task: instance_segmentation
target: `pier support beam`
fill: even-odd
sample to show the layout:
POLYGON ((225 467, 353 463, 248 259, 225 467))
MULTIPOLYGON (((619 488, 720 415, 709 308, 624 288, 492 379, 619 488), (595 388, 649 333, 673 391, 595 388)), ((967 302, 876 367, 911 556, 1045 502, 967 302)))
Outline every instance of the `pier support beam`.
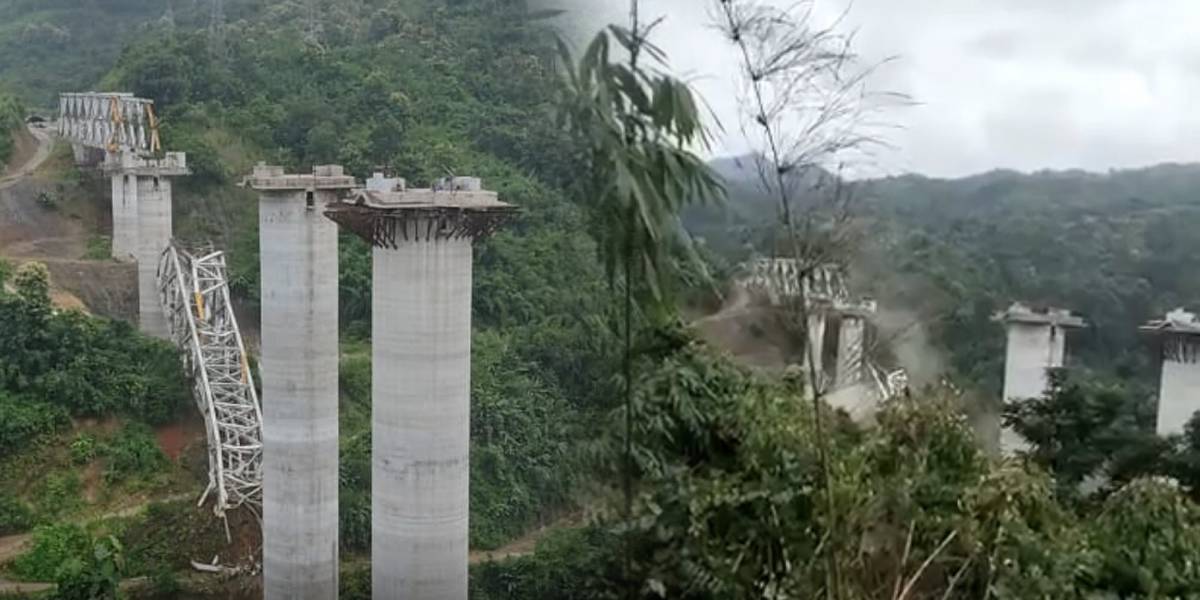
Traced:
POLYGON ((261 378, 263 383, 264 442, 263 469, 263 525, 264 597, 268 600, 298 599, 323 600, 337 599, 339 562, 338 541, 338 250, 336 225, 323 218, 321 209, 355 184, 338 166, 317 167, 312 175, 286 175, 282 168, 259 165, 246 184, 259 192, 262 338, 261 378))
POLYGON ((453 178, 430 190, 406 190, 401 179, 386 184, 377 178, 351 202, 331 207, 325 214, 373 244, 372 525, 372 592, 376 599, 466 600, 468 593, 468 536, 472 242, 492 232, 512 209, 481 188, 478 178, 453 178))

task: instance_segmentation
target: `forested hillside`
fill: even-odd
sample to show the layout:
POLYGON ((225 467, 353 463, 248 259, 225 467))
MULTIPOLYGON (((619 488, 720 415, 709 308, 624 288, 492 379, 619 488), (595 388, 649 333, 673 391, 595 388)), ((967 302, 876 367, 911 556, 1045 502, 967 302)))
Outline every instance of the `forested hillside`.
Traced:
MULTIPOLYGON (((1099 371, 1142 379, 1152 376, 1152 352, 1137 338, 1137 326, 1174 308, 1200 306, 1200 281, 1190 275, 1192 258, 1200 252, 1200 165, 1165 165, 1156 167, 1099 174, 1076 171, 1023 174, 1003 170, 955 180, 932 179, 914 175, 859 182, 854 194, 861 239, 851 263, 861 291, 920 315, 955 374, 998 398, 1003 359, 1003 333, 990 317, 1015 300, 1070 308, 1084 315, 1093 326, 1077 335, 1073 347, 1080 362, 1099 371)), ((735 183, 727 211, 692 214, 689 225, 713 247, 736 260, 766 248, 765 232, 776 218, 774 204, 758 192, 750 158, 714 163, 735 183)))
MULTIPOLYGON (((237 291, 252 300, 258 295, 256 218, 253 197, 232 187, 258 159, 302 170, 314 164, 339 163, 361 179, 382 168, 418 184, 452 173, 481 176, 486 186, 523 209, 523 219, 479 249, 476 287, 471 527, 473 543, 487 547, 500 545, 566 505, 572 474, 569 441, 585 415, 604 407, 605 328, 598 322, 608 293, 576 209, 560 191, 568 168, 561 138, 552 123, 552 44, 520 6, 481 2, 454 3, 379 2, 368 4, 325 3, 334 12, 312 26, 306 6, 265 2, 220 33, 157 28, 125 49, 105 83, 157 100, 167 148, 187 151, 194 172, 178 205, 177 235, 214 239, 231 251, 237 291)), ((370 261, 366 246, 351 236, 342 236, 342 328, 347 340, 343 371, 343 543, 352 550, 369 548, 369 351, 360 341, 370 329, 370 261)))
POLYGON ((15 136, 19 128, 23 126, 25 117, 23 104, 14 96, 0 91, 0 165, 4 165, 12 154, 15 143, 15 136))
MULTIPOLYGON (((1200 419, 1169 440, 1145 431, 1143 414, 1119 407, 1131 397, 1127 386, 1058 376, 1050 393, 1023 406, 1016 423, 1034 443, 1027 460, 998 459, 984 452, 963 415, 963 395, 956 386, 933 386, 884 401, 872 423, 858 423, 826 405, 796 368, 771 376, 742 369, 686 325, 671 291, 705 292, 698 253, 719 273, 779 238, 775 204, 753 190, 752 174, 730 160, 715 164, 729 182, 728 208, 690 212, 685 223, 702 240, 695 254, 676 233, 675 213, 695 195, 720 196, 689 147, 701 134, 701 112, 679 80, 627 63, 618 45, 657 55, 619 27, 573 61, 569 86, 547 20, 520 0, 226 0, 216 20, 209 1, 28 2, 1 7, 0 48, 15 48, 27 34, 36 41, 19 59, 0 58, 0 80, 34 103, 50 103, 56 92, 95 87, 155 98, 166 149, 186 151, 195 173, 176 186, 174 233, 186 243, 213 243, 229 253, 235 294, 253 340, 259 299, 257 201, 239 182, 258 160, 300 171, 338 162, 360 179, 382 169, 420 186, 447 175, 474 175, 522 211, 518 219, 475 251, 471 394, 470 544, 478 552, 521 541, 514 551, 471 567, 471 595, 478 600, 596 598, 1001 598, 1191 597, 1200 594, 1200 419)), ((29 535, 24 552, 0 558, 0 578, 60 582, 60 598, 115 597, 119 578, 143 575, 146 596, 258 597, 257 526, 249 511, 233 516, 231 544, 211 512, 194 506, 205 479, 203 428, 189 422, 188 387, 172 349, 121 324, 51 307, 45 268, 0 263, 0 345, 0 534, 29 535), (195 575, 191 560, 249 566, 240 577, 195 575), (192 440, 168 453, 164 440, 192 440)), ((860 291, 919 315, 958 380, 985 391, 997 388, 1003 336, 989 317, 1013 299, 1069 305, 1099 325, 1080 338, 1080 359, 1108 375, 1145 377, 1148 365, 1131 328, 1172 305, 1196 303, 1200 285, 1187 276, 1187 259, 1200 249, 1194 200, 1200 168, 1161 167, 1106 175, 992 173, 953 182, 906 176, 859 185, 859 244, 850 261, 860 291)), ((371 388, 371 365, 371 256, 363 242, 344 234, 340 241, 340 528, 343 598, 370 598, 371 388)))
MULTIPOLYGON (((194 243, 214 242, 231 253, 235 291, 254 311, 258 290, 257 220, 255 196, 235 186, 259 159, 304 171, 315 164, 340 163, 361 179, 382 168, 419 185, 452 173, 482 177, 486 186, 523 210, 520 219, 479 248, 476 263, 472 392, 471 546, 492 549, 574 509, 582 426, 610 408, 611 334, 603 316, 611 296, 579 210, 563 193, 571 167, 563 136, 552 122, 554 94, 553 37, 518 3, 472 2, 324 2, 317 22, 308 5, 274 2, 225 2, 225 25, 213 31, 199 15, 210 3, 176 2, 174 24, 161 19, 161 3, 131 2, 89 7, 98 25, 118 18, 137 23, 136 34, 93 45, 85 39, 44 49, 46 64, 65 69, 78 60, 98 69, 112 49, 108 72, 83 70, 68 80, 33 79, 24 71, 43 50, 24 55, 17 68, 0 67, 0 78, 40 99, 62 91, 95 87, 133 92, 156 100, 166 148, 188 152, 195 175, 180 183, 176 198, 176 235, 194 243)), ((348 557, 370 548, 370 253, 364 244, 348 234, 341 239, 342 369, 342 542, 348 557)), ((87 17, 45 5, 41 11, 14 7, 22 23, 40 19, 61 24, 87 17)), ((36 436, 38 429, 20 428, 21 435, 36 436)), ((47 422, 62 425, 57 412, 47 422)))

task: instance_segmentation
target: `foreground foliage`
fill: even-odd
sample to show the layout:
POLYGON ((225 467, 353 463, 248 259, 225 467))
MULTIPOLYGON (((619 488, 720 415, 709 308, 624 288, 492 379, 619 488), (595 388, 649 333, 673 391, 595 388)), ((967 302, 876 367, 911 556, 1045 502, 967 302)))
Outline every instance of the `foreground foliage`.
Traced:
MULTIPOLYGON (((1027 461, 990 459, 981 450, 962 412, 961 399, 949 390, 931 390, 887 402, 871 426, 861 427, 836 419, 831 456, 842 541, 838 555, 848 598, 1014 598, 1189 597, 1199 593, 1200 509, 1175 482, 1143 476, 1121 484, 1101 503, 1082 503, 1062 494, 1053 476, 1027 461)), ((643 597, 698 598, 810 598, 824 594, 826 561, 817 559, 830 536, 811 420, 796 384, 767 382, 737 369, 680 330, 666 330, 644 345, 650 367, 640 382, 635 411, 639 488, 635 525, 636 578, 643 597)), ((542 585, 548 580, 572 580, 585 592, 574 597, 606 597, 605 590, 621 589, 610 568, 620 556, 614 538, 579 536, 569 549, 539 548, 535 559, 477 570, 476 579, 490 590, 509 588, 526 598, 560 598, 542 585), (556 553, 590 556, 585 564, 575 564, 556 553)))
POLYGON ((13 279, 17 294, 0 293, 0 354, 0 407, 7 409, 0 421, 13 424, 0 429, 0 450, 27 442, 40 434, 55 432, 63 423, 63 413, 76 417, 101 417, 118 415, 150 423, 161 423, 173 417, 190 395, 176 351, 164 342, 143 337, 127 323, 94 318, 75 312, 59 312, 50 307, 49 282, 44 267, 35 263, 19 269, 13 279))

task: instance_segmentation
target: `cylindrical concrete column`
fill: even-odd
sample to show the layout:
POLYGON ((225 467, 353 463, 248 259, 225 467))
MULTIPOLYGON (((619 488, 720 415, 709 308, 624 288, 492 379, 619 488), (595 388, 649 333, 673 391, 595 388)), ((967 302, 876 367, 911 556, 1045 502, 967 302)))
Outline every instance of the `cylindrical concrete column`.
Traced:
POLYGON ((166 339, 169 335, 158 288, 157 271, 160 257, 172 239, 172 197, 170 180, 166 177, 152 176, 136 176, 137 211, 136 236, 137 244, 139 315, 139 329, 145 334, 166 339))
POLYGON ((516 209, 482 188, 479 178, 461 177, 442 180, 429 189, 408 189, 405 181, 378 176, 363 190, 335 206, 329 206, 324 214, 373 245, 372 434, 372 593, 378 599, 466 600, 468 593, 468 545, 472 243, 494 232, 516 209))
MULTIPOLYGON (((423 239, 411 241, 400 241, 397 248, 375 248, 373 266, 373 362, 372 527, 373 597, 381 599, 466 600, 467 594, 472 242, 466 237, 423 239)), ((419 221, 408 225, 424 231, 428 225, 419 221)))
POLYGON ((139 250, 137 230, 139 220, 138 209, 138 179, 136 175, 118 172, 111 176, 112 207, 112 242, 111 257, 117 260, 136 260, 139 250))
MULTIPOLYGON (((315 176, 285 176, 280 168, 258 167, 250 185, 260 191, 259 218, 260 231, 262 342, 261 377, 263 384, 263 524, 264 598, 271 600, 296 599, 328 600, 338 597, 338 262, 337 227, 321 215, 324 204, 336 200, 337 189, 321 189, 315 176)), ((353 179, 339 177, 341 188, 350 188, 353 179)))

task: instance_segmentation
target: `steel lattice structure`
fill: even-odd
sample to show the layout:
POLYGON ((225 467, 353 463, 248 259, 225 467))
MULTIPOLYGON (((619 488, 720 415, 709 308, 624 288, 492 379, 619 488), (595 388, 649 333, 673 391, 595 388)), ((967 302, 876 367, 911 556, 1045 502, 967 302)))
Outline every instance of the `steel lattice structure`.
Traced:
POLYGON ((173 243, 163 252, 158 269, 159 288, 172 339, 182 351, 184 362, 194 382, 194 397, 206 424, 209 455, 209 485, 199 502, 203 504, 210 494, 215 494, 214 512, 220 517, 228 510, 246 504, 261 507, 262 479, 262 412, 248 364, 247 356, 230 300, 224 253, 208 250, 202 255, 189 254, 173 243))
POLYGON ((152 100, 138 98, 126 93, 89 93, 65 93, 60 95, 59 134, 70 142, 88 147, 101 149, 113 154, 124 151, 140 154, 158 153, 161 149, 157 123, 152 100))

